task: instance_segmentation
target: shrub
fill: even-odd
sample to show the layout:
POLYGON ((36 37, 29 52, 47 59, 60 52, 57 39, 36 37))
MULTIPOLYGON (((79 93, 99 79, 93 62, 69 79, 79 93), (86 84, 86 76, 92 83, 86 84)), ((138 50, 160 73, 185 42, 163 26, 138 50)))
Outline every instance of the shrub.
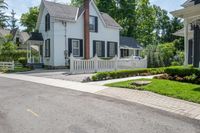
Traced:
POLYGON ((97 81, 111 79, 122 78, 136 76, 140 75, 145 76, 155 74, 160 74, 164 72, 164 68, 159 68, 157 69, 137 69, 127 70, 123 70, 108 72, 99 72, 92 77, 93 82, 94 81, 97 81))
POLYGON ((21 57, 18 59, 19 63, 21 63, 24 68, 27 64, 27 58, 23 57, 21 57))
POLYGON ((180 67, 169 67, 171 68, 167 68, 165 69, 165 73, 166 73, 172 76, 176 76, 177 75, 181 77, 189 76, 195 74, 198 76, 200 76, 200 69, 194 68, 190 68, 186 67, 188 68, 180 67))
POLYGON ((185 76, 184 78, 185 80, 193 82, 194 81, 198 78, 198 76, 194 74, 193 74, 189 76, 185 76))
POLYGON ((176 61, 174 61, 170 64, 173 66, 180 66, 180 63, 176 61))

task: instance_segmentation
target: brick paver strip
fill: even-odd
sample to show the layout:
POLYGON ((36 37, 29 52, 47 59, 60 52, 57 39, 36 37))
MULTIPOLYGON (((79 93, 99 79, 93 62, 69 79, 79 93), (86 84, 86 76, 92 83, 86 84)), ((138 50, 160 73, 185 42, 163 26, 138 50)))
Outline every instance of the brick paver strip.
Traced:
POLYGON ((144 91, 133 90, 129 89, 115 88, 110 88, 98 92, 97 94, 98 94, 111 97, 129 101, 134 102, 148 106, 159 109, 182 115, 186 116, 191 118, 200 120, 200 104, 198 104, 177 99, 164 96, 150 92, 144 91))

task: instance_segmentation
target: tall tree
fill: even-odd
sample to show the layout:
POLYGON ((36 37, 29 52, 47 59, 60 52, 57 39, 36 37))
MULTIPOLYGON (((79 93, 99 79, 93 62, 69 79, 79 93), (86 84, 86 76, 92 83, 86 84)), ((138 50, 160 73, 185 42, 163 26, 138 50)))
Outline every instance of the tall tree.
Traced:
POLYGON ((9 8, 6 6, 8 6, 5 2, 4 0, 0 0, 0 27, 2 28, 6 27, 6 23, 8 19, 8 16, 5 15, 5 10, 9 8))
POLYGON ((71 5, 79 7, 80 6, 83 4, 83 0, 71 0, 71 5))
POLYGON ((22 14, 20 21, 21 25, 27 28, 26 29, 25 31, 30 32, 34 31, 34 30, 36 26, 37 20, 39 13, 39 8, 37 7, 31 7, 27 13, 22 14))
POLYGON ((17 19, 15 17, 16 14, 14 10, 12 10, 10 20, 10 25, 11 29, 14 29, 18 26, 16 25, 17 19))
MULTIPOLYGON (((136 29, 136 0, 119 0, 118 3, 117 9, 119 9, 116 12, 115 18, 118 22, 123 28, 121 35, 122 33, 122 35, 136 37, 135 32, 134 32, 136 29)), ((112 17, 112 14, 111 15, 112 17)))
POLYGON ((136 16, 137 26, 135 31, 134 31, 136 35, 136 39, 144 46, 146 46, 150 44, 154 44, 155 40, 154 26, 156 18, 155 11, 153 7, 150 4, 149 0, 137 0, 136 12, 136 16))

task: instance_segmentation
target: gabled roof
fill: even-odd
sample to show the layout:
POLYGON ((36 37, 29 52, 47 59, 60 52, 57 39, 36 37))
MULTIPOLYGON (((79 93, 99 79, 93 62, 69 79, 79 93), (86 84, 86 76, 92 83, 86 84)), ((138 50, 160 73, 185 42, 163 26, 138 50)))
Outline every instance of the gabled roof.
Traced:
POLYGON ((44 2, 44 4, 49 14, 54 17, 57 18, 64 20, 75 21, 77 12, 79 8, 63 4, 52 2, 44 0, 43 0, 44 2))
POLYGON ((10 34, 10 30, 6 29, 4 29, 0 28, 0 37, 2 37, 6 35, 10 34))
MULTIPOLYGON (((57 19, 69 21, 75 22, 83 13, 84 12, 84 8, 83 6, 79 7, 76 7, 69 5, 57 3, 44 0, 43 1, 44 5, 46 8, 49 14, 57 19)), ((116 28, 122 29, 121 28, 121 26, 110 16, 106 13, 100 13, 101 16, 104 22, 107 27, 116 28)))
POLYGON ((125 49, 129 49, 133 48, 134 49, 143 49, 143 47, 132 37, 127 37, 121 36, 120 39, 120 48, 125 49))
POLYGON ((25 43, 29 38, 30 37, 28 33, 26 32, 20 32, 20 41, 21 39, 22 43, 25 43))
POLYGON ((186 8, 186 7, 194 5, 194 1, 192 0, 187 0, 184 4, 180 5, 182 6, 186 8))

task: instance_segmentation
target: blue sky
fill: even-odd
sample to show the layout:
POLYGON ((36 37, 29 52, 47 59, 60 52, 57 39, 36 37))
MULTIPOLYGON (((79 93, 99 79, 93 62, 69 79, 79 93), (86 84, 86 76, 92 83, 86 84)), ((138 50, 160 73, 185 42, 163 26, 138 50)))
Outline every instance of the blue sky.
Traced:
MULTIPOLYGON (((9 7, 9 11, 8 9, 7 14, 11 14, 10 13, 13 8, 17 14, 16 13, 16 18, 19 19, 20 19, 21 14, 28 11, 28 8, 33 6, 37 6, 39 5, 41 0, 5 0, 9 7)), ((187 0, 150 0, 152 5, 153 4, 160 6, 163 10, 164 9, 168 11, 171 11, 181 8, 181 6, 179 6, 187 0)), ((65 3, 70 3, 70 0, 56 0, 54 1, 65 3)))

